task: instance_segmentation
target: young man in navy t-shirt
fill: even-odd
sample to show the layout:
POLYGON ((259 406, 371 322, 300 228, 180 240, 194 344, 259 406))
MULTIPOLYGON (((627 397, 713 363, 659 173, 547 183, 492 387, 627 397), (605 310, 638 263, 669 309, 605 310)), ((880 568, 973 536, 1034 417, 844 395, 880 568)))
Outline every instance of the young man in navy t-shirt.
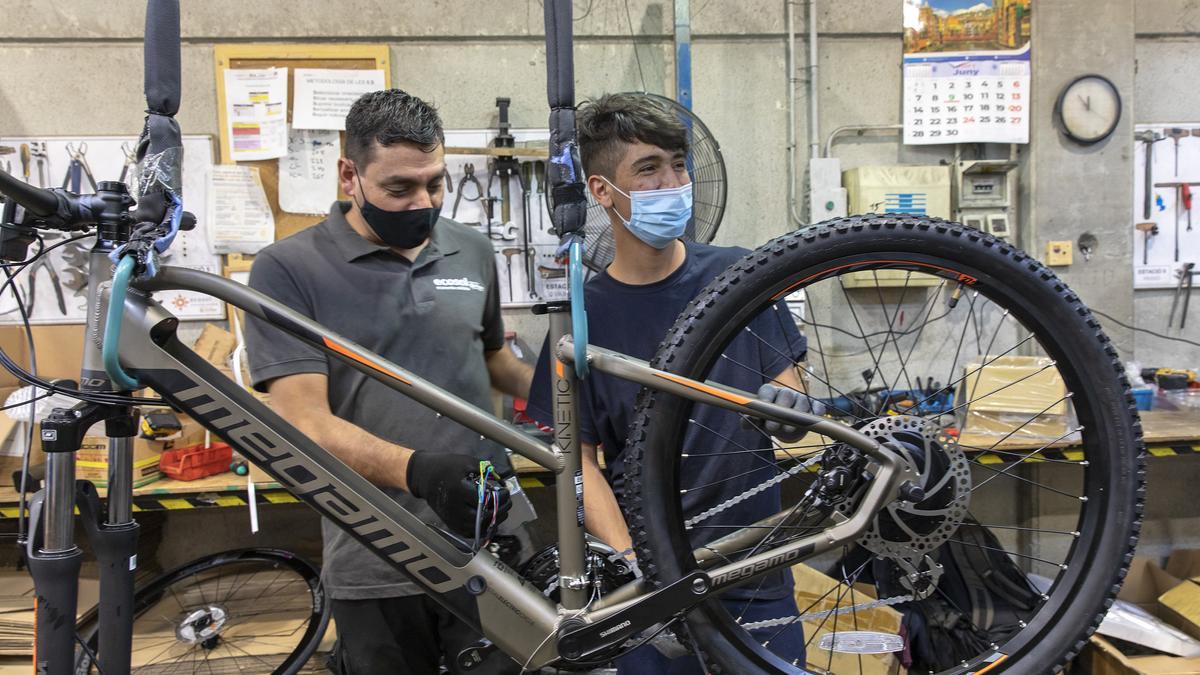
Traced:
MULTIPOLYGON (((611 265, 585 285, 589 343, 649 361, 674 320, 707 284, 746 253, 745 249, 710 246, 680 239, 691 216, 691 181, 687 170, 688 130, 676 117, 645 95, 612 94, 584 103, 578 111, 577 123, 581 157, 591 195, 609 212, 616 251, 611 265)), ((685 517, 700 519, 692 530, 692 543, 697 546, 781 511, 780 489, 777 484, 712 515, 705 512, 777 476, 770 438, 729 411, 697 405, 686 437, 681 476, 685 517)), ((583 444, 586 526, 589 532, 632 559, 631 537, 617 501, 624 490, 625 441, 640 386, 594 370, 580 384, 580 433, 583 444), (603 450, 606 470, 599 469, 596 448, 603 450)), ((782 303, 759 316, 744 333, 734 339, 708 378, 747 391, 758 391, 763 399, 809 411, 796 364, 805 357, 805 341, 782 303)), ((790 574, 784 569, 720 596, 731 614, 745 622, 797 616, 790 574)), ((700 673, 700 663, 691 655, 669 660, 648 645, 617 661, 620 673, 700 673)), ((548 365, 549 344, 542 349, 531 390, 529 413, 543 424, 552 424, 548 365)), ((794 622, 786 628, 763 631, 773 653, 803 666, 805 646, 801 622, 794 622)))

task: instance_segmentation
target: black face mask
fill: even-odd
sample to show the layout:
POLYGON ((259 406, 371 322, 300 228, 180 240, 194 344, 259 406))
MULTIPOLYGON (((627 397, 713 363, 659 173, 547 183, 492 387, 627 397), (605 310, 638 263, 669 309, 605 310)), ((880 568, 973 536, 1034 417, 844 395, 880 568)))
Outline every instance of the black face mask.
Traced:
POLYGON ((361 181, 356 172, 362 198, 361 213, 368 226, 372 229, 382 242, 389 246, 404 249, 411 249, 420 245, 428 239, 439 216, 440 208, 420 208, 401 211, 388 211, 371 204, 366 198, 361 181))

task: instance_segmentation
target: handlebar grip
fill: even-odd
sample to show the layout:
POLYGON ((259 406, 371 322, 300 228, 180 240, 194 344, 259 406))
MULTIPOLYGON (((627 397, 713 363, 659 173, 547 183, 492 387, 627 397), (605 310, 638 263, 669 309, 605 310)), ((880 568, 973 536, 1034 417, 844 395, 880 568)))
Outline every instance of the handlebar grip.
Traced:
POLYGON ((0 170, 0 193, 22 206, 30 213, 38 217, 48 217, 53 215, 59 210, 59 199, 53 192, 30 185, 0 170))

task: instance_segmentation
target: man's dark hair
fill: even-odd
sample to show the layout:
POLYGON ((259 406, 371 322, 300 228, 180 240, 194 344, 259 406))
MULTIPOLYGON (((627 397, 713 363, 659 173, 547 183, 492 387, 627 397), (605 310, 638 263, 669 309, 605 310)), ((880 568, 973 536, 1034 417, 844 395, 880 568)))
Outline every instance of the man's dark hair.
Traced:
POLYGON ((649 96, 633 93, 616 93, 585 101, 578 109, 576 123, 582 164, 586 172, 612 178, 628 144, 638 141, 670 151, 688 152, 688 129, 678 117, 649 96))
POLYGON ((441 119, 435 107, 418 98, 398 89, 386 89, 365 94, 359 97, 351 107, 346 117, 346 135, 345 156, 362 168, 373 159, 374 141, 385 147, 400 143, 411 143, 430 153, 445 141, 441 119))

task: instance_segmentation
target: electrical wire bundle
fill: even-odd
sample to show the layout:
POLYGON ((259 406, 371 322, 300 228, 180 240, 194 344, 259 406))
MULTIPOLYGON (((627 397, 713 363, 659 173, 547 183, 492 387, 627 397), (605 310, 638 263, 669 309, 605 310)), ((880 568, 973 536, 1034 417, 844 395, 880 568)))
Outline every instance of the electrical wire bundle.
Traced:
POLYGON ((475 525, 475 535, 472 551, 477 552, 488 545, 495 530, 500 509, 502 488, 499 482, 492 463, 487 460, 480 460, 479 465, 478 494, 478 502, 475 525), (484 521, 488 518, 487 514, 490 510, 490 523, 484 529, 484 521))

